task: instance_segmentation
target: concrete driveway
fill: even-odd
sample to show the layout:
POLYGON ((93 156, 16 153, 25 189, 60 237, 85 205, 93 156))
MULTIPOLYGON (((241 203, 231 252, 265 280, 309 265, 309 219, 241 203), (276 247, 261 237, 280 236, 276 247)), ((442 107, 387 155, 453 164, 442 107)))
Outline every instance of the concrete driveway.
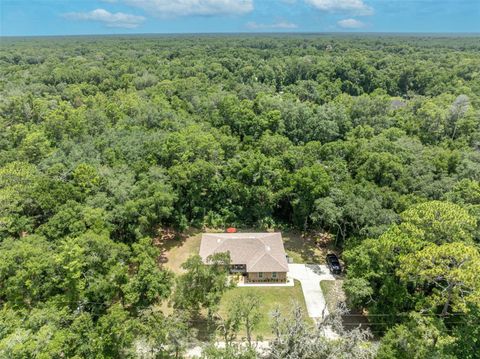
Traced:
POLYGON ((328 311, 323 293, 320 287, 320 280, 336 280, 329 271, 327 266, 323 265, 290 264, 289 265, 289 276, 300 281, 306 304, 308 315, 313 318, 324 318, 328 313, 328 311))

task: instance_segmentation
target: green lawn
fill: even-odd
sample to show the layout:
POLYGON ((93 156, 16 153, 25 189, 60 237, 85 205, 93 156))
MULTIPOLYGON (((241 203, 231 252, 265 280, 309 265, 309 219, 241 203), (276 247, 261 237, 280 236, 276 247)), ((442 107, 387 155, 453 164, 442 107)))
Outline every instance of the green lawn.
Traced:
POLYGON ((264 338, 272 337, 271 324, 272 319, 271 314, 277 307, 283 315, 290 315, 294 302, 299 303, 304 311, 306 318, 308 318, 304 299, 300 283, 296 281, 294 287, 237 287, 225 293, 220 304, 219 313, 222 317, 226 314, 229 306, 234 305, 236 297, 242 293, 255 293, 260 297, 261 309, 263 316, 261 321, 255 332, 255 336, 261 336, 264 338))

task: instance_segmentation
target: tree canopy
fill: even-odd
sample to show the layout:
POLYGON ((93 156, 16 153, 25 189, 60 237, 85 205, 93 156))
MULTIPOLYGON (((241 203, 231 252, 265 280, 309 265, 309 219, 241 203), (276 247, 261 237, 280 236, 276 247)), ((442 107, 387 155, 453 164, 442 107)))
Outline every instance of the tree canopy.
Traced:
MULTIPOLYGON (((167 228, 181 232, 189 227, 224 228, 230 226, 264 229, 282 228, 329 233, 339 250, 344 250, 348 274, 345 286, 350 303, 381 317, 383 333, 393 328, 382 349, 386 356, 400 352, 395 332, 409 340, 407 319, 413 310, 441 316, 457 345, 443 342, 454 355, 470 358, 479 345, 460 336, 471 331, 471 321, 459 315, 478 313, 478 247, 480 239, 480 62, 478 37, 346 36, 293 34, 256 36, 140 36, 53 38, 1 38, 0 65, 0 356, 12 358, 38 357, 51 358, 68 357, 127 358, 147 346, 160 356, 180 356, 189 332, 187 311, 214 310, 225 290, 225 261, 207 269, 196 256, 184 263, 185 273, 176 277, 162 265, 160 233, 167 228), (176 315, 159 311, 168 301, 174 304, 176 315), (446 318, 458 314, 458 322, 450 325, 446 318)), ((444 331, 439 323, 412 319, 419 323, 418 333, 444 331)))

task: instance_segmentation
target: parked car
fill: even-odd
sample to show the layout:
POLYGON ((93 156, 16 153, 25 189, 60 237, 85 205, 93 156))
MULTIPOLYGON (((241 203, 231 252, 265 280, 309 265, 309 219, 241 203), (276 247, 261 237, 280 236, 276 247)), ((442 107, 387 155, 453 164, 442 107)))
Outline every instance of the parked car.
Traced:
POLYGON ((341 265, 338 258, 335 254, 331 253, 329 254, 327 254, 326 259, 327 264, 331 273, 334 274, 340 274, 342 270, 341 265))

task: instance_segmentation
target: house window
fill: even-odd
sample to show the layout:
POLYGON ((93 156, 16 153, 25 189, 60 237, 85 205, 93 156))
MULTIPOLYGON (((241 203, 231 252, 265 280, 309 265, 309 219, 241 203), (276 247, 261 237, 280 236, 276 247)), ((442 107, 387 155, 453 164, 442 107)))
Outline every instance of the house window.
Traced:
POLYGON ((259 278, 263 278, 263 272, 259 272, 258 275, 259 278))
POLYGON ((277 272, 272 272, 272 278, 277 278, 277 272))

